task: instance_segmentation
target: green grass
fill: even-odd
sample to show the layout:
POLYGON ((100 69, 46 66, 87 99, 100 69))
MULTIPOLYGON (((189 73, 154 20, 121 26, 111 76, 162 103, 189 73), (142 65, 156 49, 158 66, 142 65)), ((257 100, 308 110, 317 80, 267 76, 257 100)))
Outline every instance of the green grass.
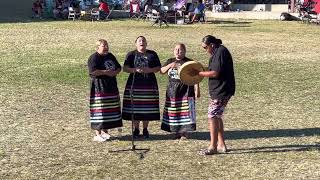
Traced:
MULTIPOLYGON (((195 179, 318 179, 320 175, 319 158, 320 140, 320 94, 320 63, 319 52, 320 42, 317 38, 320 34, 319 26, 308 25, 295 22, 263 21, 217 21, 213 23, 177 26, 172 25, 168 28, 151 27, 151 23, 129 20, 120 20, 105 22, 66 21, 50 22, 10 23, 0 24, 0 143, 0 179, 195 179), (93 132, 89 127, 88 112, 89 79, 86 65, 88 58, 95 50, 94 44, 97 39, 104 38, 108 40, 111 51, 122 65, 127 52, 134 49, 134 42, 137 36, 142 35, 146 36, 149 48, 157 51, 162 63, 172 56, 175 43, 181 42, 187 45, 187 56, 207 65, 208 57, 200 46, 202 37, 211 34, 221 39, 231 52, 234 59, 237 89, 227 108, 225 116, 226 142, 231 151, 227 154, 221 154, 210 157, 201 157, 196 154, 197 150, 207 146, 209 138, 206 118, 208 97, 207 80, 201 82, 201 97, 197 103, 197 131, 186 141, 172 140, 171 135, 160 130, 160 122, 151 122, 150 127, 151 136, 149 140, 136 142, 137 148, 150 148, 142 160, 133 152, 117 153, 110 153, 109 150, 130 148, 130 123, 124 121, 123 138, 114 138, 111 142, 99 143, 92 142, 93 132)), ((163 107, 167 77, 157 74, 160 91, 161 107, 163 107)), ((118 85, 122 95, 128 74, 120 73, 118 77, 118 85)), ((112 130, 110 134, 117 135, 116 130, 112 130)))

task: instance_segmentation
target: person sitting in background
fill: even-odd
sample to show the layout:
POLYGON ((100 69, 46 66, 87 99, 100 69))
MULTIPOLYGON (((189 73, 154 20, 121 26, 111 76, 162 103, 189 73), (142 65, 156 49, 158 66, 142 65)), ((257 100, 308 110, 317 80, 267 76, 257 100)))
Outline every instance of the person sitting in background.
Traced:
POLYGON ((35 0, 32 7, 33 17, 43 18, 42 17, 42 11, 43 7, 41 2, 40 0, 36 0, 36 2, 35 0))
POLYGON ((196 20, 200 20, 200 19, 204 14, 205 5, 203 4, 202 0, 198 0, 197 5, 196 3, 196 7, 193 12, 189 12, 189 23, 193 23, 196 20))
POLYGON ((100 19, 102 20, 106 19, 108 15, 110 12, 109 5, 107 4, 108 3, 102 0, 100 0, 99 3, 99 7, 100 19))
POLYGON ((152 11, 152 6, 153 0, 144 0, 141 7, 142 7, 142 12, 144 12, 144 14, 148 14, 147 13, 152 11))
POLYGON ((69 0, 62 0, 62 9, 63 7, 62 13, 62 17, 63 19, 67 19, 69 13, 69 9, 68 9, 71 5, 71 1, 69 0))
POLYGON ((55 0, 55 8, 53 9, 53 13, 54 19, 60 18, 65 19, 68 17, 68 13, 69 13, 68 7, 70 6, 71 2, 68 0, 55 0))
POLYGON ((63 11, 62 4, 62 0, 55 0, 55 6, 53 10, 53 14, 55 20, 56 19, 59 17, 62 17, 62 9, 63 11))
POLYGON ((226 12, 230 11, 230 9, 231 1, 229 0, 224 0, 223 2, 223 6, 224 12, 226 12))
POLYGON ((76 13, 80 13, 80 1, 76 0, 72 0, 70 4, 70 7, 74 8, 73 9, 76 13))

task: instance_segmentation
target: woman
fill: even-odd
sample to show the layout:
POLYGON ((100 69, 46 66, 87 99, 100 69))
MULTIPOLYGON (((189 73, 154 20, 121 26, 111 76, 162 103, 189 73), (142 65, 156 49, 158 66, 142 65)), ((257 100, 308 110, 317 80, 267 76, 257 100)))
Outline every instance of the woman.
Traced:
POLYGON ((110 136, 108 133, 108 129, 119 127, 122 127, 122 121, 120 105, 120 98, 118 89, 117 84, 116 75, 121 71, 121 67, 113 54, 109 52, 109 49, 107 41, 103 39, 97 40, 97 49, 95 53, 90 56, 88 62, 89 74, 91 78, 90 103, 90 118, 91 128, 95 130, 94 141, 103 142, 110 138, 110 136))
POLYGON ((210 144, 208 148, 200 151, 199 153, 202 155, 212 155, 218 152, 226 152, 227 150, 224 137, 224 128, 222 118, 223 113, 226 106, 231 97, 235 92, 235 81, 232 56, 229 51, 226 47, 222 45, 222 41, 210 35, 208 35, 203 38, 202 42, 202 46, 210 56, 208 71, 198 72, 199 76, 208 77, 209 79, 208 83, 209 87, 210 100, 208 110, 208 119, 210 134, 210 144))
POLYGON ((134 131, 133 133, 134 139, 140 136, 139 124, 140 122, 139 120, 143 121, 143 134, 144 138, 149 138, 149 134, 148 127, 149 121, 156 120, 160 120, 159 101, 159 95, 157 82, 156 78, 155 73, 159 71, 161 67, 160 61, 156 52, 151 50, 146 49, 147 47, 147 42, 145 37, 140 36, 135 40, 136 50, 129 52, 126 57, 124 64, 123 71, 130 74, 127 81, 124 93, 122 115, 124 120, 133 120, 134 131))
POLYGON ((186 62, 191 61, 189 58, 185 57, 186 53, 186 48, 184 44, 177 44, 174 50, 174 54, 175 58, 168 59, 159 72, 162 74, 168 73, 169 81, 166 92, 166 99, 163 114, 163 120, 161 125, 161 129, 170 132, 175 132, 175 138, 187 139, 187 132, 196 130, 195 107, 195 97, 200 97, 199 84, 193 86, 189 86, 182 83, 179 77, 178 72, 179 67, 186 62))

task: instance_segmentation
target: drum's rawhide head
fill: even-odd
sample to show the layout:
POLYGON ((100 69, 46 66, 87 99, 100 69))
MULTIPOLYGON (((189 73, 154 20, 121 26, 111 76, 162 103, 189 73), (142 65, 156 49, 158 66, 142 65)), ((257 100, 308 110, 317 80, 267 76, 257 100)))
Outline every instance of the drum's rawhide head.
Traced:
POLYGON ((194 61, 190 61, 185 63, 178 69, 178 73, 181 81, 185 84, 190 86, 193 85, 200 83, 202 81, 203 77, 198 75, 192 76, 192 74, 189 74, 193 71, 203 71, 204 69, 201 63, 194 61))

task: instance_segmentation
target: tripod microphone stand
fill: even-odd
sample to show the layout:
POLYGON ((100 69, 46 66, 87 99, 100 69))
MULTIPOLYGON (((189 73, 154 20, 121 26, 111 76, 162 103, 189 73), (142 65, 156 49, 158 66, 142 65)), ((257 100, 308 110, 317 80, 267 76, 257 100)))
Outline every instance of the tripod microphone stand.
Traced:
POLYGON ((136 72, 134 72, 132 78, 132 80, 130 89, 130 93, 131 111, 131 147, 127 149, 114 150, 108 151, 112 153, 118 152, 122 152, 131 151, 138 155, 139 157, 139 159, 143 159, 145 154, 150 150, 149 148, 139 149, 141 148, 136 148, 133 131, 134 127, 134 112, 133 95, 133 87, 135 79, 136 72), (137 151, 141 151, 142 152, 137 152, 137 151))

